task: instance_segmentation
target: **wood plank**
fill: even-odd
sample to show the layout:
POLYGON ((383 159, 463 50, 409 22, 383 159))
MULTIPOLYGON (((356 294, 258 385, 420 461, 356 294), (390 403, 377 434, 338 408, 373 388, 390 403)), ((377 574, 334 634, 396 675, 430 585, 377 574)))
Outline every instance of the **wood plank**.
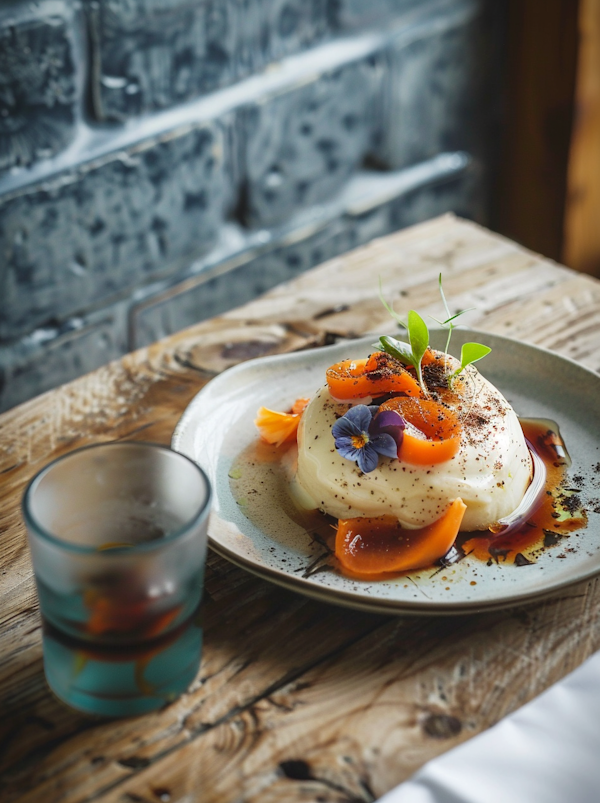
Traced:
POLYGON ((378 241, 327 264, 218 319, 202 323, 0 416, 0 531, 3 546, 0 575, 0 707, 0 788, 3 800, 102 801, 315 801, 371 801, 432 757, 491 725, 579 664, 599 646, 600 588, 597 580, 575 586, 558 597, 511 611, 461 617, 390 618, 354 612, 312 601, 259 580, 212 554, 207 571, 205 644, 201 672, 188 693, 164 710, 139 718, 107 723, 72 712, 53 698, 44 684, 36 597, 18 504, 27 480, 48 460, 77 446, 112 439, 147 439, 168 443, 174 427, 193 395, 217 372, 251 356, 295 350, 390 327, 390 320, 377 298, 377 274, 400 313, 414 306, 424 313, 441 314, 436 282, 441 270, 451 308, 476 307, 469 317, 477 326, 546 345, 600 369, 600 283, 549 262, 473 224, 445 216, 378 241))

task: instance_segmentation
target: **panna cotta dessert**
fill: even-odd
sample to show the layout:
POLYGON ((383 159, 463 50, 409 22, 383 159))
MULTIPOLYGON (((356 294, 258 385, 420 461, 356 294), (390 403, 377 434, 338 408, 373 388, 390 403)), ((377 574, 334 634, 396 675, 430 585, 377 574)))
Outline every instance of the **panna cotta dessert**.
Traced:
MULTIPOLYGON (((516 413, 501 393, 471 365, 454 382, 456 389, 452 392, 442 380, 459 367, 455 358, 435 352, 433 366, 442 370, 424 370, 425 376, 438 377, 430 385, 428 399, 409 397, 395 408, 401 416, 407 400, 414 411, 423 408, 435 419, 441 416, 451 417, 456 431, 450 435, 456 441, 454 454, 437 456, 433 453, 429 463, 425 453, 417 464, 409 454, 380 454, 376 467, 366 472, 335 446, 333 427, 355 406, 367 406, 373 422, 385 412, 386 403, 373 410, 373 397, 356 398, 350 402, 335 399, 327 385, 320 389, 305 408, 298 427, 298 455, 296 481, 303 492, 298 496, 304 506, 312 506, 338 519, 365 517, 393 516, 406 529, 422 528, 438 520, 456 498, 460 498, 466 506, 461 526, 462 530, 486 530, 517 509, 532 479, 532 459, 516 413)), ((426 435, 405 417, 403 437, 426 441, 426 435)), ((368 448, 368 442, 357 447, 368 448)))

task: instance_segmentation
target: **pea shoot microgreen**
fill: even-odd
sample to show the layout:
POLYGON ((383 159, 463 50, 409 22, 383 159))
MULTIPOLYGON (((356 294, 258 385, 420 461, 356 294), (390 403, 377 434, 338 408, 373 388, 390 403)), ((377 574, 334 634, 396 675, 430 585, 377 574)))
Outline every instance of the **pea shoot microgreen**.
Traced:
POLYGON ((380 275, 379 277, 379 298, 381 302, 384 307, 388 312, 397 322, 401 326, 407 330, 407 324, 395 311, 392 306, 387 303, 383 295, 382 280, 380 275))
POLYGON ((443 289, 442 280, 442 273, 440 273, 438 279, 438 284, 440 293, 447 317, 444 321, 440 321, 432 316, 431 317, 441 326, 448 329, 448 335, 444 353, 449 353, 449 347, 452 333, 456 326, 453 322, 459 317, 473 308, 462 310, 452 315, 449 308, 443 289))
POLYGON ((409 337, 409 341, 412 352, 413 360, 413 365, 416 371, 419 384, 426 394, 427 392, 426 388, 422 375, 422 369, 421 365, 422 359, 429 345, 429 332, 426 323, 416 311, 410 310, 408 314, 408 325, 407 329, 409 337))
POLYGON ((380 276, 379 283, 379 296, 385 308, 396 321, 407 330, 409 343, 387 336, 380 337, 379 342, 373 345, 381 351, 385 351, 405 365, 410 365, 414 367, 420 385, 425 395, 429 395, 423 379, 421 362, 429 344, 429 333, 426 323, 416 311, 410 310, 408 314, 406 324, 385 300, 383 296, 380 276))
MULTIPOLYGON (((410 365, 415 369, 419 383, 425 395, 429 395, 422 374, 422 359, 429 345, 429 332, 426 324, 422 317, 414 310, 409 311, 406 322, 397 314, 391 305, 387 303, 383 295, 381 277, 379 277, 379 297, 383 305, 390 315, 406 330, 409 342, 401 341, 389 336, 381 336, 374 347, 386 352, 397 359, 405 365, 410 365)), ((491 348, 480 343, 471 342, 463 344, 461 351, 461 366, 449 376, 449 383, 469 365, 480 360, 491 352, 491 348)), ((443 289, 441 272, 438 279, 439 290, 447 317, 443 322, 433 318, 437 323, 448 330, 445 352, 449 354, 449 347, 452 334, 456 327, 455 320, 469 310, 461 310, 453 315, 450 311, 443 289)))
POLYGON ((482 344, 472 342, 464 343, 461 349, 461 366, 450 376, 453 378, 459 374, 469 365, 481 359, 491 352, 491 348, 482 344))
MULTIPOLYGON (((463 344, 461 351, 461 366, 450 376, 450 380, 459 374, 469 365, 481 359, 491 352, 491 348, 481 344, 473 342, 463 344)), ((448 335, 445 349, 445 353, 449 353, 449 346, 453 330, 457 327, 453 322, 459 317, 473 308, 462 310, 453 315, 451 313, 444 293, 442 281, 442 275, 440 272, 438 280, 439 289, 440 293, 447 317, 445 321, 434 320, 443 327, 448 329, 448 335)))

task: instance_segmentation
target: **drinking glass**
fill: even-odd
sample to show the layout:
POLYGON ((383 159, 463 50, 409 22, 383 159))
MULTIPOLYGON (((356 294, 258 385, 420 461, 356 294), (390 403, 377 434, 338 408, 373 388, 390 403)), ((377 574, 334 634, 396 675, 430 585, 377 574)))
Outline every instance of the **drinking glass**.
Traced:
POLYGON ((211 490, 206 474, 190 459, 161 445, 137 442, 120 442, 93 446, 73 451, 46 466, 31 480, 23 499, 23 513, 27 529, 43 625, 44 670, 50 687, 59 698, 76 709, 100 715, 121 716, 145 713, 173 700, 188 688, 199 668, 202 645, 200 614, 211 490))

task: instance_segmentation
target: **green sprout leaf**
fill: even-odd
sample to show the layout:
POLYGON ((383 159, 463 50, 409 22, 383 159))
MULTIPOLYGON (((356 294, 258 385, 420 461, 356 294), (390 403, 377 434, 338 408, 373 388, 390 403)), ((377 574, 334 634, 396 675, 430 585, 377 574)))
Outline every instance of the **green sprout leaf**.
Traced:
POLYGON ((422 318, 412 309, 408 316, 408 325, 409 343, 387 336, 381 336, 377 344, 373 344, 374 347, 389 354, 405 365, 410 365, 415 369, 419 383, 425 395, 429 395, 422 376, 421 364, 422 358, 429 345, 429 333, 426 325, 422 318))
POLYGON ((386 352, 398 360, 405 365, 413 365, 413 354, 409 344, 398 340, 389 336, 381 336, 378 343, 372 345, 380 350, 386 352))
POLYGON ((481 359, 491 352, 491 348, 482 344, 471 342, 463 344, 461 351, 461 366, 458 370, 454 372, 453 376, 457 375, 469 365, 481 359))
POLYGON ((408 335, 413 357, 413 364, 417 373, 419 383, 424 392, 427 393, 426 389, 422 376, 421 364, 422 358, 429 345, 429 331, 424 321, 416 311, 410 310, 408 316, 408 335))
POLYGON ((410 310, 408 316, 408 329, 409 339, 413 354, 416 361, 420 362, 428 347, 429 343, 429 332, 424 320, 416 311, 410 310))

